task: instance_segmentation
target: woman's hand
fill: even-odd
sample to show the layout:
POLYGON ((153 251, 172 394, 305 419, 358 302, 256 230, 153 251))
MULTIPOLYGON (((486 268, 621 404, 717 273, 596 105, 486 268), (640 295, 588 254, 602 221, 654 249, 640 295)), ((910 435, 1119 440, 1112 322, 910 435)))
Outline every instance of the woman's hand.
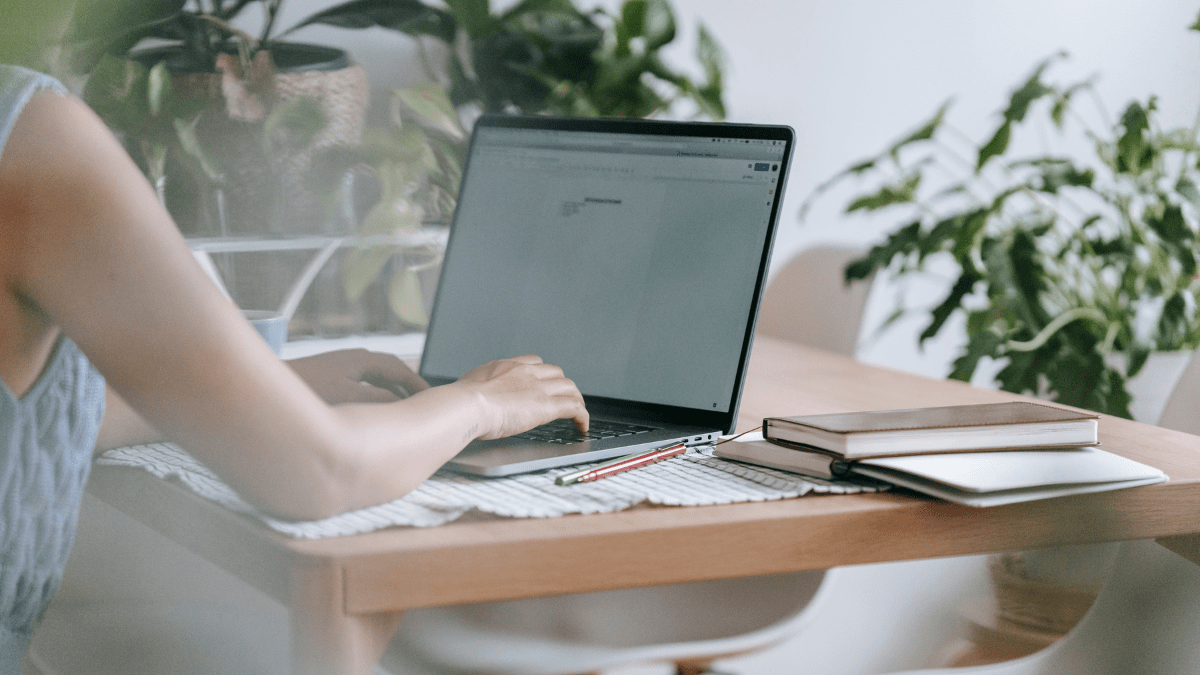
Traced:
POLYGON ((386 403, 410 396, 429 387, 427 383, 395 356, 361 349, 351 349, 328 352, 286 362, 308 385, 316 394, 330 404, 355 403, 386 403))
POLYGON ((589 416, 581 394, 573 382, 565 377, 561 368, 544 363, 538 356, 526 355, 508 359, 492 361, 470 371, 452 385, 469 388, 483 399, 485 427, 479 430, 478 438, 491 439, 500 438, 525 431, 539 425, 561 418, 571 418, 581 431, 586 431, 589 424, 589 416))

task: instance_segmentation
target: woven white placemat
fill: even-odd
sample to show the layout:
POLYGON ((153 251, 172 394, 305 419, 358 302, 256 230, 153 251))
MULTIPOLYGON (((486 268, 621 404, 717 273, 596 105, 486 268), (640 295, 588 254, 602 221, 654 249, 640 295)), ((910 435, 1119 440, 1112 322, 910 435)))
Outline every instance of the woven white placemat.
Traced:
POLYGON ((363 533, 394 526, 434 526, 449 522, 472 510, 508 517, 549 517, 578 513, 586 514, 619 511, 643 502, 660 505, 695 506, 784 499, 815 493, 842 494, 879 491, 885 487, 866 479, 826 481, 728 461, 712 456, 710 446, 690 450, 683 456, 593 482, 558 487, 554 482, 555 476, 580 469, 576 466, 502 478, 479 478, 440 470, 405 497, 381 505, 344 513, 324 520, 300 522, 275 519, 256 510, 211 471, 174 444, 162 443, 111 449, 95 461, 100 465, 142 468, 161 478, 174 477, 199 495, 231 509, 254 516, 274 530, 295 538, 320 538, 363 533))

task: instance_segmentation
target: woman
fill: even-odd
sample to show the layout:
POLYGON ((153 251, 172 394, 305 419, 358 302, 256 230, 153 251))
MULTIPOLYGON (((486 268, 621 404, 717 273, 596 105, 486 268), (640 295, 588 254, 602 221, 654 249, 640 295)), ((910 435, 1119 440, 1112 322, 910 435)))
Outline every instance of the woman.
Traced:
MULTIPOLYGON (((163 438, 178 442, 263 510, 289 518, 314 519, 404 496, 472 439, 502 437, 563 417, 586 429, 589 418, 577 388, 556 368, 531 355, 484 364, 451 385, 429 388, 395 359, 357 351, 287 364, 276 359, 259 336, 198 268, 181 236, 143 176, 99 119, 51 78, 18 67, 0 66, 0 385, 0 672, 17 672, 38 617, 60 580, 93 450, 163 438), (363 381, 392 380, 415 394, 401 400, 363 381)), ((28 22, 0 16, 12 30, 0 30, 0 58, 7 33, 31 31, 28 22)), ((26 3, 17 1, 0 12, 19 12, 26 3)))

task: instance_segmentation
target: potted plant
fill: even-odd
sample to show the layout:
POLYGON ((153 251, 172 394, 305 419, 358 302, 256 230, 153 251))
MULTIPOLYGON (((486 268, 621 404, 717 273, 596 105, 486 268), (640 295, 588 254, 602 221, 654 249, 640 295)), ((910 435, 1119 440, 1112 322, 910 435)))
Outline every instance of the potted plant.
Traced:
MULTIPOLYGON (((845 212, 903 212, 902 227, 845 269, 847 284, 887 268, 899 278, 924 274, 935 261, 953 266, 955 278, 947 295, 931 310, 921 343, 941 332, 954 312, 966 313, 967 342, 949 377, 969 382, 984 357, 1004 364, 995 377, 1003 390, 1036 395, 1109 414, 1131 417, 1127 380, 1140 372, 1153 352, 1195 349, 1200 339, 1200 315, 1196 310, 1198 240, 1200 127, 1162 130, 1155 119, 1156 99, 1129 103, 1116 120, 1106 120, 1103 109, 1085 115, 1076 102, 1092 89, 1090 80, 1064 86, 1046 80, 1057 55, 1041 63, 1011 95, 996 131, 981 144, 968 142, 947 123, 945 104, 926 123, 878 155, 854 165, 815 192, 849 176, 874 179, 878 187, 851 200, 845 212), (1049 147, 1035 156, 1016 156, 1012 139, 1030 117, 1046 113, 1062 146, 1073 137, 1085 141, 1092 152, 1074 157, 1049 147)), ((892 319, 915 310, 902 305, 892 319)))
POLYGON ((173 211, 179 211, 196 192, 206 197, 202 220, 185 208, 177 219, 192 234, 318 232, 328 219, 318 194, 308 188, 307 173, 315 157, 326 148, 358 144, 369 94, 366 72, 338 48, 280 41, 273 34, 282 0, 166 0, 154 3, 127 2, 114 9, 110 3, 83 3, 70 33, 77 68, 90 75, 83 96, 113 129, 123 134, 151 180, 162 188, 170 166, 174 168, 169 191, 173 211), (232 21, 251 5, 261 6, 265 18, 262 33, 255 37, 233 26, 232 21), (146 39, 158 40, 157 46, 142 48, 146 39))
POLYGON ((450 0, 436 5, 418 0, 352 0, 310 16, 291 30, 318 23, 356 29, 377 26, 442 42, 450 52, 447 77, 436 73, 434 79, 448 84, 449 97, 456 106, 473 105, 485 112, 514 112, 585 116, 647 117, 670 108, 678 100, 691 100, 700 115, 719 120, 725 116, 721 49, 703 24, 699 27, 697 57, 706 79, 700 84, 664 63, 659 51, 675 39, 677 30, 673 11, 668 0, 626 0, 615 14, 601 8, 583 11, 571 0, 524 0, 499 13, 492 13, 489 0, 450 0))

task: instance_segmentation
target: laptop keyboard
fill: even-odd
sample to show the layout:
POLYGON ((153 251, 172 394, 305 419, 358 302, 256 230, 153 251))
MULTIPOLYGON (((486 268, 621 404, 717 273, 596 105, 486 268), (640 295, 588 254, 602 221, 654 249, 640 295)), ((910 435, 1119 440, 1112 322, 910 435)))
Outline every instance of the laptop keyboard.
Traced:
POLYGON ((578 432, 570 419, 560 419, 534 428, 526 432, 514 435, 514 438, 564 444, 639 434, 655 431, 655 427, 601 420, 591 420, 589 432, 578 432))

